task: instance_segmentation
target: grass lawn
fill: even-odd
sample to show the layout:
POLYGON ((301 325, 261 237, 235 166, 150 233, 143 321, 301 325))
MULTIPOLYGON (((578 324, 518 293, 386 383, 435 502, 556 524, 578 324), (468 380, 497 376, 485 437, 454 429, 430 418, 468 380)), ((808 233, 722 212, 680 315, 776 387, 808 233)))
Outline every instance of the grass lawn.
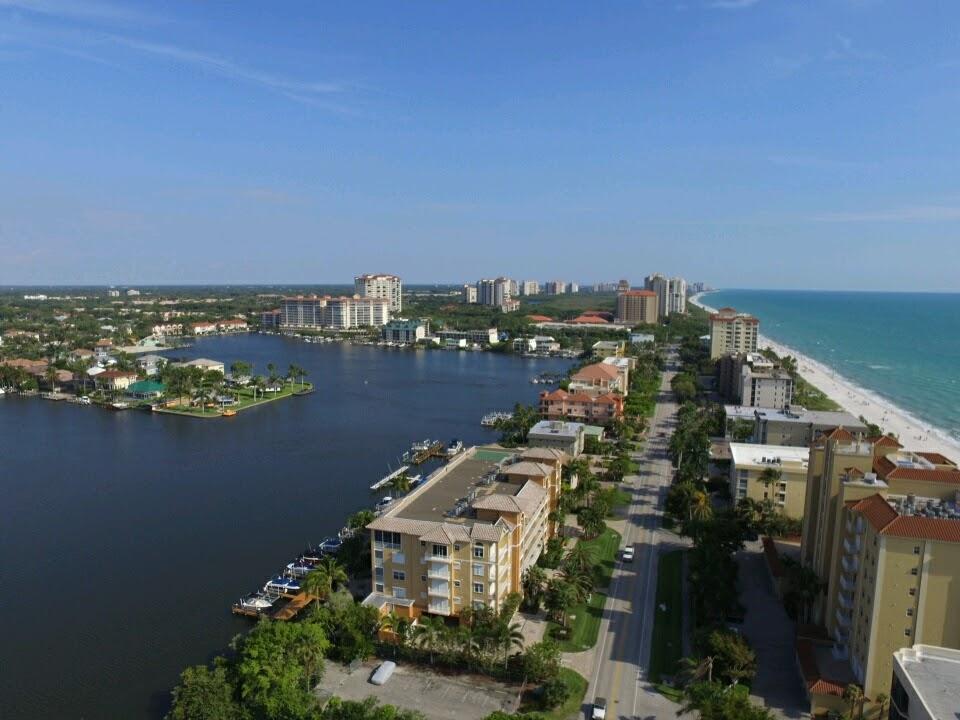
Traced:
POLYGON ((656 596, 656 611, 652 637, 649 676, 652 683, 659 683, 663 675, 673 675, 682 656, 683 603, 682 586, 683 550, 678 550, 662 555, 659 561, 656 596), (666 613, 660 610, 661 604, 667 608, 666 613))
POLYGON ((588 684, 587 680, 576 672, 568 668, 560 668, 560 677, 565 683, 570 691, 568 699, 560 706, 551 710, 542 710, 532 696, 528 703, 525 699, 520 708, 520 712, 534 712, 545 720, 566 720, 579 714, 588 684))
MULTIPOLYGON (((562 652, 579 652, 593 647, 597 640, 606 594, 596 589, 588 602, 575 605, 570 611, 570 621, 567 637, 557 641, 562 652)), ((609 586, 621 538, 620 534, 608 527, 607 530, 595 539, 579 541, 593 550, 593 554, 596 563, 594 567, 595 587, 604 589, 609 586)), ((560 631, 560 625, 550 622, 548 632, 551 636, 560 631)))
MULTIPOLYGON (((285 384, 280 392, 272 393, 259 393, 255 400, 252 388, 243 388, 238 391, 225 390, 224 393, 239 399, 236 403, 228 408, 239 412, 258 405, 293 396, 299 392, 310 391, 313 386, 309 383, 302 384, 295 382, 291 384, 285 384)), ((222 416, 221 408, 205 408, 201 413, 201 408, 185 404, 181 406, 173 406, 158 411, 162 412, 200 417, 213 417, 222 416)))

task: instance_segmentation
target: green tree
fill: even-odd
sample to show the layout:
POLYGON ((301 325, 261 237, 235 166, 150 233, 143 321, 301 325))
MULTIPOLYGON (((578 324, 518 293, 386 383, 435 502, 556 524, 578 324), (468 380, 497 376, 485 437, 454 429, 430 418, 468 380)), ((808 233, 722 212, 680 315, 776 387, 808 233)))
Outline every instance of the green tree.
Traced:
POLYGON ((428 652, 431 666, 434 661, 434 654, 441 645, 446 634, 447 629, 441 617, 437 616, 430 617, 421 617, 414 629, 414 638, 418 645, 428 652))
POLYGON ((606 528, 605 517, 606 513, 604 508, 591 506, 582 508, 577 516, 577 520, 586 538, 594 538, 599 536, 606 528))
POLYGON ((558 675, 545 681, 541 686, 539 692, 541 701, 546 708, 555 708, 560 706, 569 698, 571 691, 568 685, 564 680, 562 676, 558 675))
POLYGON ((547 579, 546 574, 543 568, 537 565, 531 565, 524 573, 522 577, 522 585, 526 609, 535 612, 539 610, 542 601, 545 584, 547 579))
POLYGON ((523 658, 523 670, 528 681, 536 683, 542 683, 558 676, 561 668, 561 654, 559 646, 551 640, 544 640, 527 648, 523 658))
POLYGON ((361 701, 344 700, 334 696, 319 716, 319 720, 426 720, 425 716, 418 711, 401 709, 389 704, 380 705, 374 696, 361 701))
POLYGON ((186 668, 182 673, 178 684, 172 692, 172 706, 165 720, 242 720, 244 714, 240 705, 236 698, 236 690, 230 679, 226 661, 222 658, 217 658, 212 667, 201 665, 186 668))
POLYGON ((553 578, 547 582, 545 591, 544 604, 554 620, 560 624, 563 628, 567 627, 569 609, 576 604, 578 593, 577 589, 561 578, 553 578))
POLYGON ((709 635, 706 642, 706 650, 713 659, 713 671, 715 676, 734 684, 752 680, 756 673, 756 655, 741 635, 725 630, 714 630, 709 635))

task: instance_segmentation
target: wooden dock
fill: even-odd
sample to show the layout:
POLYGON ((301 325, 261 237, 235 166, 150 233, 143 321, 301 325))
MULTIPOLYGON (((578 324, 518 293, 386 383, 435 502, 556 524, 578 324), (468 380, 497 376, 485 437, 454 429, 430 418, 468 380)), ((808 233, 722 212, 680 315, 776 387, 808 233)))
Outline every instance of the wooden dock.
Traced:
POLYGON ((300 592, 278 607, 267 612, 260 612, 242 607, 236 604, 231 607, 234 614, 252 618, 267 617, 274 620, 281 621, 287 621, 293 619, 316 598, 304 592, 300 592))
POLYGON ((419 465, 434 457, 446 457, 444 442, 436 441, 429 447, 414 454, 410 461, 412 464, 419 465))

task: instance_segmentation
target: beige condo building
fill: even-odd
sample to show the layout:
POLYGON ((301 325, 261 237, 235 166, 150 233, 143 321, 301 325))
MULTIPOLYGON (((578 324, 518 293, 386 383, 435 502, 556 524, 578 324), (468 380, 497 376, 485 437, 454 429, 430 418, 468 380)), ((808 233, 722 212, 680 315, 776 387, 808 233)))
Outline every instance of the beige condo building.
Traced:
POLYGON ((656 324, 658 320, 659 305, 656 292, 649 290, 627 290, 618 294, 617 299, 616 320, 621 323, 638 324, 656 324))
POLYGON ((753 353, 757 350, 759 327, 759 320, 753 316, 745 313, 738 313, 735 309, 727 307, 719 310, 710 316, 710 359, 716 359, 726 355, 742 353, 753 353))
POLYGON ((768 501, 783 514, 792 518, 802 519, 806 494, 809 448, 790 446, 766 445, 731 442, 729 446, 731 455, 730 476, 730 493, 735 502, 747 497, 761 503, 768 501), (778 477, 766 482, 766 471, 774 471, 778 477))
POLYGON ((392 611, 414 620, 423 614, 456 618, 464 608, 483 606, 499 608, 509 593, 520 591, 523 572, 535 563, 555 529, 549 515, 559 501, 562 468, 570 458, 558 449, 534 448, 517 453, 493 448, 471 448, 435 472, 415 489, 391 505, 370 524, 373 591, 364 602, 385 614, 392 611))
POLYGON ((825 583, 825 591, 813 609, 813 621, 825 630, 825 641, 798 640, 798 656, 807 678, 813 716, 844 711, 843 689, 850 683, 859 684, 868 700, 866 718, 876 717, 875 697, 889 691, 894 651, 919 643, 960 648, 960 504, 960 472, 952 461, 938 454, 906 451, 891 437, 864 438, 839 428, 811 445, 801 559, 825 583))

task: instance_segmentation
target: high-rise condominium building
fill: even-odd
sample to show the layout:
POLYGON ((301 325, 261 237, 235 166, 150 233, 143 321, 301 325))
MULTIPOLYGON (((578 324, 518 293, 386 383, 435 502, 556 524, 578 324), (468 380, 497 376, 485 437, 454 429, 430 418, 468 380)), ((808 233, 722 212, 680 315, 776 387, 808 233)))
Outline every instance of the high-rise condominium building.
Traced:
POLYGON ((555 529, 548 516, 557 506, 561 489, 561 471, 570 456, 553 448, 533 448, 518 454, 485 448, 471 448, 437 471, 407 495, 389 506, 380 517, 370 523, 373 591, 363 603, 385 613, 394 612, 414 619, 422 613, 445 616, 458 616, 464 608, 499 608, 509 593, 520 591, 523 572, 535 563, 555 529))
POLYGON ((630 290, 630 285, 627 279, 620 279, 617 284, 616 291, 619 292, 626 292, 630 290))
POLYGON ((711 359, 716 359, 728 354, 747 353, 754 353, 757 349, 759 326, 759 320, 751 315, 744 313, 738 313, 734 308, 725 307, 710 316, 710 339, 711 359))
POLYGON ((494 279, 482 279, 476 284, 477 294, 477 303, 484 305, 503 307, 512 299, 511 286, 511 281, 509 278, 501 277, 494 279))
POLYGON ((540 294, 540 286, 537 281, 529 280, 521 282, 520 291, 523 296, 530 296, 540 294))
POLYGON ((658 312, 661 319, 676 313, 682 314, 686 312, 687 283, 682 277, 668 278, 658 272, 645 278, 645 288, 656 293, 658 298, 658 312))
POLYGON ((400 278, 394 275, 386 274, 366 274, 355 277, 355 293, 361 297, 385 299, 389 301, 391 312, 398 313, 402 310, 402 282, 400 278))
POLYGON ((280 313, 280 326, 286 328, 308 329, 313 328, 327 328, 341 330, 372 326, 381 327, 390 320, 390 300, 377 298, 315 296, 284 297, 281 302, 280 313))
POLYGON ((564 294, 567 292, 567 284, 565 281, 556 280, 552 281, 548 281, 545 285, 545 294, 555 295, 564 294))
POLYGON ((960 473, 955 463, 939 454, 904 451, 895 439, 885 436, 865 439, 839 427, 811 444, 800 561, 825 584, 825 593, 816 597, 810 620, 826 628, 833 645, 818 649, 798 641, 798 653, 808 681, 813 713, 844 710, 843 690, 849 682, 859 684, 870 701, 866 717, 873 717, 871 706, 878 694, 889 692, 894 652, 917 643, 960 648, 960 496, 960 473))
POLYGON ((648 290, 629 290, 618 293, 616 318, 618 322, 633 324, 656 324, 658 320, 658 299, 655 292, 648 290))
POLYGON ((478 302, 478 294, 477 285, 469 284, 464 284, 462 290, 462 302, 466 304, 474 304, 478 302))

